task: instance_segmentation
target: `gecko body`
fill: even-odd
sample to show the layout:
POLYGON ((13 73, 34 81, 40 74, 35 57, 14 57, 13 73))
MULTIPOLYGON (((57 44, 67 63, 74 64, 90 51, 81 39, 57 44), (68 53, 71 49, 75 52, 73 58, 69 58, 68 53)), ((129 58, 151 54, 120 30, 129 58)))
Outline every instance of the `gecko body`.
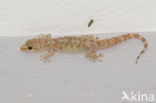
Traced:
POLYGON ((108 48, 113 46, 124 41, 129 39, 134 38, 141 40, 144 44, 144 49, 141 51, 136 60, 136 64, 140 57, 146 50, 148 46, 148 44, 145 38, 138 34, 125 34, 118 36, 113 37, 111 38, 100 40, 99 40, 91 35, 73 36, 67 36, 55 38, 52 38, 50 34, 46 34, 48 35, 42 35, 42 36, 38 38, 34 38, 26 41, 21 47, 20 49, 23 51, 33 52, 37 52, 48 51, 48 55, 47 53, 42 59, 43 59, 45 63, 45 61, 49 61, 49 58, 54 55, 55 52, 60 51, 64 52, 75 53, 83 51, 85 51, 85 57, 89 59, 94 62, 101 59, 98 59, 104 55, 98 54, 95 52, 98 50, 100 50, 108 48))

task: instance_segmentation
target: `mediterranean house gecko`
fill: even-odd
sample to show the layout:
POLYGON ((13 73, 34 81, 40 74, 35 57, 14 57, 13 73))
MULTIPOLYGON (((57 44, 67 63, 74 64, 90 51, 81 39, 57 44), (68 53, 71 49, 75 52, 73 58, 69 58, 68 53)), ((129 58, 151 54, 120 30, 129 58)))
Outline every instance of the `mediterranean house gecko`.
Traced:
POLYGON ((108 48, 113 46, 124 41, 129 39, 134 38, 141 40, 144 44, 144 48, 137 57, 136 62, 137 63, 140 57, 146 50, 148 46, 148 44, 145 38, 142 36, 138 34, 125 34, 118 36, 113 37, 111 38, 100 40, 97 39, 99 38, 95 38, 91 35, 73 36, 67 36, 55 38, 52 38, 50 34, 46 34, 48 35, 41 35, 41 37, 37 38, 35 38, 28 40, 22 45, 20 49, 23 51, 37 52, 48 51, 48 55, 47 53, 42 59, 44 62, 49 61, 49 58, 54 55, 55 52, 59 51, 72 53, 76 53, 81 51, 85 51, 85 57, 94 62, 97 60, 101 60, 99 58, 104 56, 95 52, 98 50, 100 50, 108 48))

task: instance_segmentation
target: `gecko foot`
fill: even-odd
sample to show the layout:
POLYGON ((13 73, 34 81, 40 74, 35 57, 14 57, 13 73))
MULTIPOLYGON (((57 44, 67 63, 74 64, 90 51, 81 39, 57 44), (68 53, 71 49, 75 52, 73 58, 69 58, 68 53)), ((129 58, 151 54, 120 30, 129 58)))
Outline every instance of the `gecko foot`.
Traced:
POLYGON ((87 51, 85 55, 85 57, 89 59, 89 60, 94 62, 98 61, 100 62, 103 61, 99 58, 104 56, 101 54, 96 54, 96 51, 93 49, 91 49, 87 51))
POLYGON ((50 62, 49 57, 45 56, 39 56, 41 57, 40 60, 44 62, 45 64, 45 62, 49 62, 49 60, 50 62))

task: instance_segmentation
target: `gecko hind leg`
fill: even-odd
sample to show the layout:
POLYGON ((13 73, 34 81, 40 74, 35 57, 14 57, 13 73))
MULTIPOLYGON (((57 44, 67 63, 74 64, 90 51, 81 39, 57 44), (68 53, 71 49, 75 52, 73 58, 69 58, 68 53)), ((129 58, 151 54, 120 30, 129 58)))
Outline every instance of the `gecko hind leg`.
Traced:
POLYGON ((88 49, 85 54, 85 57, 89 59, 89 60, 94 62, 98 60, 99 61, 103 61, 98 58, 103 57, 103 55, 101 54, 98 55, 96 52, 96 49, 88 49))
POLYGON ((44 56, 40 58, 42 59, 39 59, 44 61, 42 62, 47 62, 48 61, 49 62, 50 61, 49 58, 54 55, 54 51, 53 50, 49 50, 48 52, 49 53, 44 56))

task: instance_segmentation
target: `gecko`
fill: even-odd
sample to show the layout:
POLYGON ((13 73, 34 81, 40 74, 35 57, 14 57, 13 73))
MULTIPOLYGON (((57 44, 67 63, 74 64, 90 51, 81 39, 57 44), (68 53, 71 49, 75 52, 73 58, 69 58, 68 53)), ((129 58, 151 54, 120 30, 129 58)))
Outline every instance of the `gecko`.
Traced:
POLYGON ((51 34, 41 35, 40 37, 27 40, 26 41, 20 48, 22 51, 29 52, 39 52, 48 51, 48 53, 44 56, 41 58, 44 62, 49 61, 49 58, 53 56, 55 52, 62 51, 60 52, 77 53, 83 51, 85 52, 85 57, 91 61, 95 62, 96 61, 100 61, 100 58, 104 56, 101 54, 97 54, 96 51, 104 49, 109 48, 122 42, 130 39, 133 38, 140 40, 143 42, 144 46, 143 50, 140 52, 136 59, 136 65, 138 62, 138 60, 140 57, 146 50, 148 46, 147 40, 142 36, 139 34, 134 33, 132 34, 124 34, 105 39, 100 40, 92 35, 71 36, 66 36, 62 37, 54 38, 51 37, 51 34))

